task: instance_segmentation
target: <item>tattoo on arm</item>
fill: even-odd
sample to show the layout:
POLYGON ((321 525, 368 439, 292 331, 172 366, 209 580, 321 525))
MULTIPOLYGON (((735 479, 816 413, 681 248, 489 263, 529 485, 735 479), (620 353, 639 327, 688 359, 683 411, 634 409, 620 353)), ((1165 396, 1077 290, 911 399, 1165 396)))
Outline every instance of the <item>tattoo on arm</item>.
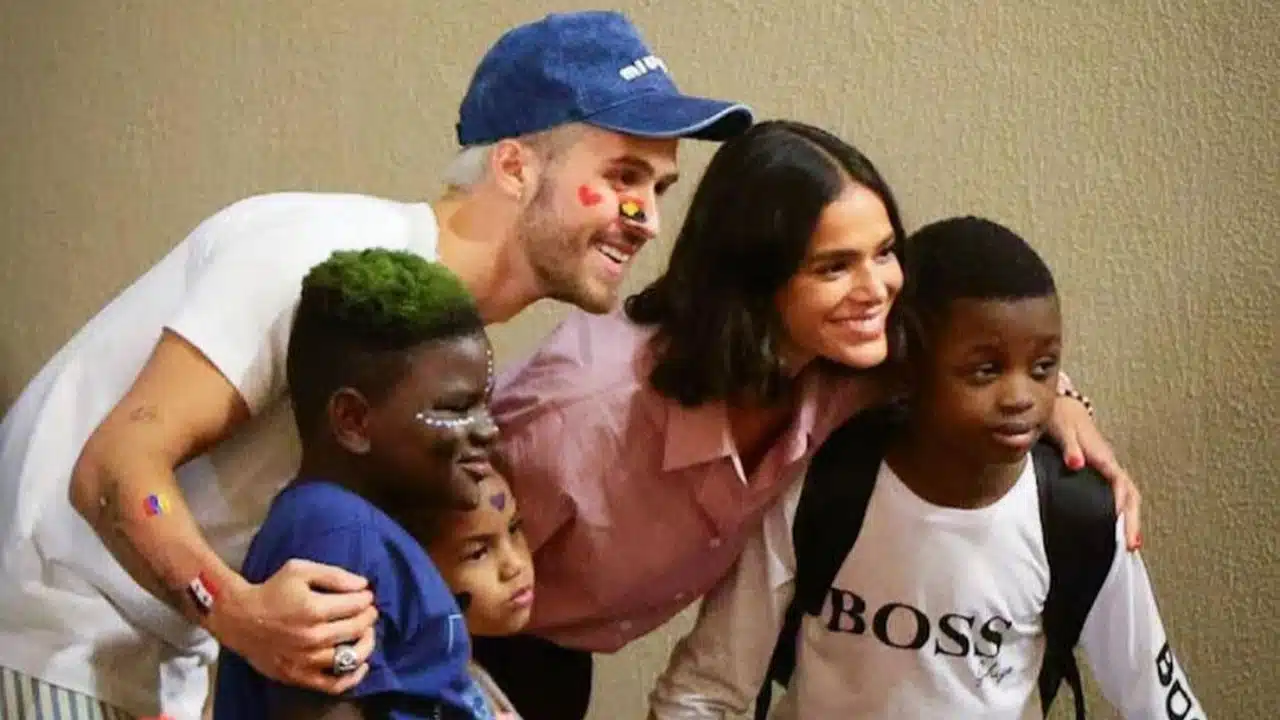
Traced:
POLYGON ((143 405, 136 408, 130 412, 128 418, 131 422, 138 423, 152 423, 157 421, 159 417, 158 412, 156 407, 151 405, 143 405))
MULTIPOLYGON (((120 489, 118 479, 108 476, 103 479, 99 499, 99 522, 104 525, 104 529, 121 538, 126 539, 125 519, 121 508, 120 489)), ((142 405, 131 410, 128 416, 129 422, 140 423, 152 423, 158 421, 158 412, 156 407, 152 405, 142 405)))
POLYGON ((120 483, 115 477, 106 477, 103 481, 99 502, 99 534, 124 566, 145 574, 145 578, 134 577, 169 606, 190 619, 196 619, 188 600, 186 585, 174 577, 176 569, 163 549, 150 555, 144 553, 129 535, 121 495, 120 483))
MULTIPOLYGON (((96 466, 93 481, 96 494, 96 509, 91 505, 86 514, 99 537, 119 563, 140 586, 194 623, 205 625, 228 569, 203 540, 198 524, 184 504, 168 458, 157 464, 158 457, 117 454, 96 466)), ((164 423, 158 405, 140 404, 128 410, 125 423, 150 426, 134 428, 148 437, 156 428, 151 426, 164 423)))

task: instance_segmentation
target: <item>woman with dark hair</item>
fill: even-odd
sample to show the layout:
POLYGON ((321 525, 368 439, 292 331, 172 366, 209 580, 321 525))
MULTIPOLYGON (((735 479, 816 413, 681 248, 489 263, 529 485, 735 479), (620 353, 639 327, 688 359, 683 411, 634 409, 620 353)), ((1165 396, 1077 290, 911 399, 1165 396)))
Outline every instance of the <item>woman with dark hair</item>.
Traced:
POLYGON ((658 392, 691 407, 723 398, 738 406, 771 406, 781 409, 798 373, 810 359, 821 358, 838 367, 866 370, 884 361, 888 313, 903 282, 899 259, 904 232, 893 194, 870 161, 857 150, 823 130, 798 123, 776 121, 757 125, 739 152, 718 152, 696 191, 687 219, 674 246, 667 272, 625 303, 626 315, 635 323, 653 327, 660 346, 649 381, 658 392))
MULTIPOLYGON (((524 509, 526 537, 537 567, 536 602, 526 636, 475 641, 476 655, 527 720, 562 720, 585 717, 590 692, 592 652, 613 652, 671 619, 725 576, 766 511, 801 477, 811 454, 841 421, 895 391, 888 372, 880 370, 895 343, 893 304, 904 282, 899 256, 904 234, 894 197, 870 160, 826 131, 800 123, 778 121, 760 123, 717 150, 692 200, 665 273, 625 304, 625 314, 574 314, 563 322, 535 353, 499 378, 492 408, 502 431, 497 451, 508 463, 512 488, 524 509)), ((1074 466, 1087 460, 1111 477, 1136 533, 1136 494, 1065 377, 1055 410, 1051 431, 1074 466)))

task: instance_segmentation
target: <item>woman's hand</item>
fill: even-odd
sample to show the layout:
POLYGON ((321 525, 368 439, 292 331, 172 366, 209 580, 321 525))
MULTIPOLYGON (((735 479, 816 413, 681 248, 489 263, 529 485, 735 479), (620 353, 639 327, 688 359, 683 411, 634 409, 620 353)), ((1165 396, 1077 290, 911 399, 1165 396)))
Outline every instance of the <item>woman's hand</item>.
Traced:
POLYGON ((1067 396, 1059 396, 1056 401, 1048 427, 1048 434, 1062 447, 1065 464, 1075 471, 1087 465, 1095 469, 1112 484, 1117 511, 1123 515, 1128 550, 1137 550, 1141 545, 1141 494, 1128 474, 1119 464, 1109 443, 1103 438, 1088 410, 1082 402, 1067 396))

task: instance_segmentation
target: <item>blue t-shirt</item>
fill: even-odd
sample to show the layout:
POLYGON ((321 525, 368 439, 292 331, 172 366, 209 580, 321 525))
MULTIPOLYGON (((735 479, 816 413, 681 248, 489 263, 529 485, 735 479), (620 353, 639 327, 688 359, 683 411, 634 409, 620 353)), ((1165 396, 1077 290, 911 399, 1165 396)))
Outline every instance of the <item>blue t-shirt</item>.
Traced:
MULTIPOLYGON (((358 494, 328 481, 302 481, 291 484, 275 498, 266 518, 250 546, 241 571, 245 578, 254 584, 268 579, 292 557, 345 568, 368 579, 379 614, 376 624, 376 647, 368 660, 369 672, 361 682, 342 697, 368 699, 394 719, 433 718, 439 706, 461 711, 461 717, 489 720, 492 716, 479 689, 467 671, 470 647, 464 620, 454 596, 422 547, 392 518, 358 494)), ((218 720, 251 720, 270 717, 275 706, 292 693, 306 692, 267 680, 235 653, 224 648, 217 677, 214 713, 218 720)), ((457 716, 445 710, 444 717, 457 716)))

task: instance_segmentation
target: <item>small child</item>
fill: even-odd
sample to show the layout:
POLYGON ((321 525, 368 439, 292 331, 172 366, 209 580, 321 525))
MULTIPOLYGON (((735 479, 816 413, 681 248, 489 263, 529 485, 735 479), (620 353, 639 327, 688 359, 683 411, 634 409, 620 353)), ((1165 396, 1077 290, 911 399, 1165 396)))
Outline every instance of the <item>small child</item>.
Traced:
MULTIPOLYGON (((465 616, 469 632, 476 636, 506 636, 519 632, 529 622, 534 598, 534 569, 515 499, 505 479, 495 473, 480 483, 481 501, 475 510, 447 513, 431 534, 427 547, 431 557, 457 598, 465 616)), ((484 693, 497 720, 520 720, 518 713, 490 676, 473 661, 469 670, 484 693)))
MULTIPOLYGON (((766 677, 776 641, 794 648, 794 668, 786 691, 770 718, 970 719, 1013 720, 1040 715, 1033 699, 1046 650, 1046 606, 1051 576, 1042 522, 1036 463, 1060 461, 1055 453, 1030 455, 1051 414, 1060 365, 1062 325, 1054 279, 1042 260, 1018 235, 993 222, 969 217, 944 220, 919 230, 906 244, 905 267, 910 290, 902 297, 912 389, 899 422, 886 423, 878 463, 869 464, 861 530, 830 583, 821 587, 821 613, 802 613, 794 637, 779 634, 796 588, 797 568, 812 557, 795 557, 793 531, 801 486, 765 518, 764 531, 747 546, 734 572, 705 599, 697 626, 677 647, 652 696, 652 718, 731 718, 750 708, 766 677)), ((1086 608, 1078 641, 1106 698, 1129 720, 1206 717, 1169 648, 1146 571, 1138 554, 1125 551, 1122 520, 1117 520, 1101 558, 1100 589, 1086 608)), ((845 482, 861 481, 854 468, 847 468, 845 482)), ((835 508, 847 522, 858 510, 835 508)), ((1062 478, 1066 483, 1097 480, 1083 476, 1062 478)), ((1115 516, 1106 504, 1103 519, 1115 516)))
POLYGON ((249 582, 263 582, 290 560, 301 559, 340 567, 367 578, 378 612, 373 650, 364 665, 354 662, 350 644, 335 647, 335 674, 356 673, 357 685, 334 697, 284 686, 265 678, 233 651, 223 650, 213 711, 218 720, 253 720, 257 718, 414 718, 487 720, 493 717, 468 669, 470 643, 458 603, 419 541, 406 530, 448 510, 478 507, 481 481, 493 474, 488 451, 498 432, 486 409, 492 382, 491 349, 475 304, 458 279, 444 267, 407 252, 367 250, 335 253, 305 276, 289 339, 286 373, 303 452, 298 476, 275 499, 244 560, 242 572, 249 582))

